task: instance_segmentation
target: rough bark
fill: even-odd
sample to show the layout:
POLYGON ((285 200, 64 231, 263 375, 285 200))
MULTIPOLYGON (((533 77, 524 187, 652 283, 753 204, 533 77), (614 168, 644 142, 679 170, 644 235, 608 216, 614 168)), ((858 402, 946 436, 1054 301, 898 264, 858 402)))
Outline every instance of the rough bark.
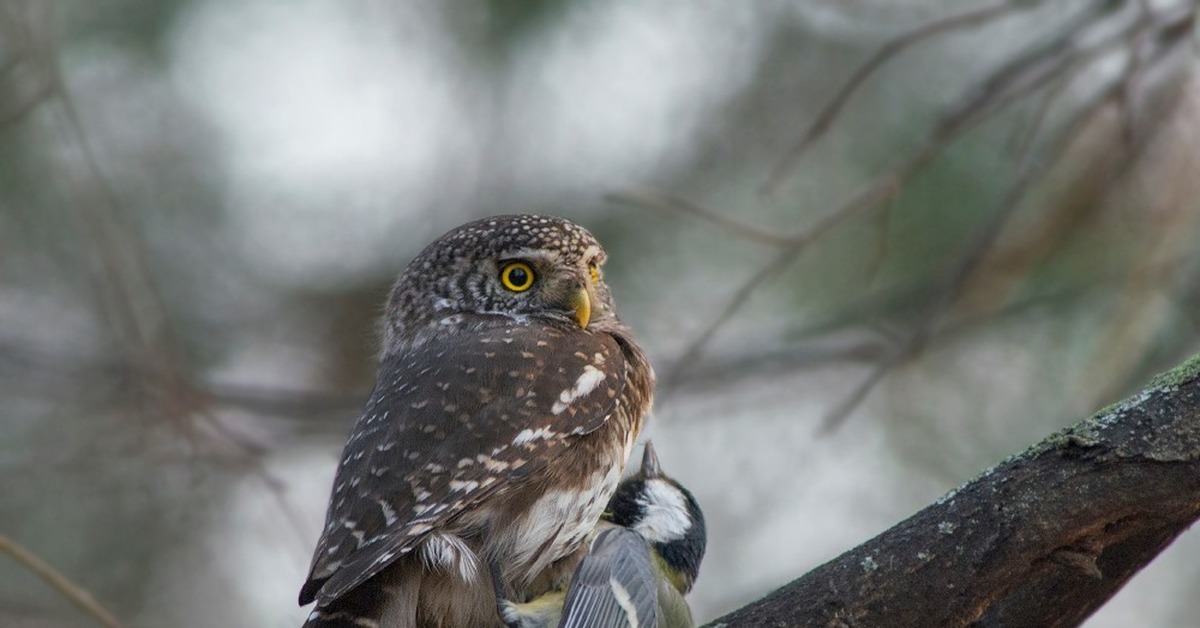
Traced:
POLYGON ((769 627, 818 626, 841 627, 954 626, 1055 627, 1079 625, 1200 516, 1200 360, 1199 356, 1152 381, 1146 389, 1006 460, 898 525, 766 596, 709 624, 714 627, 769 627))

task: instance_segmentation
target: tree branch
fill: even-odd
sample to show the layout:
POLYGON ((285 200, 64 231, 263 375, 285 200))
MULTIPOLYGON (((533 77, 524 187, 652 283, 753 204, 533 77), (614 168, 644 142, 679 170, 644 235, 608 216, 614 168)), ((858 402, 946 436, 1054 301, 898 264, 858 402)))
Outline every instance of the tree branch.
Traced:
POLYGON ((0 535, 0 553, 6 554, 41 578, 49 585, 99 623, 107 628, 122 628, 122 624, 111 613, 98 603, 90 593, 64 576, 32 552, 3 535, 0 535))
POLYGON ((1050 437, 1026 451, 1007 460, 880 535, 772 593, 709 624, 714 627, 869 626, 1078 626, 1200 516, 1200 355, 1154 380, 1144 391, 1050 437))

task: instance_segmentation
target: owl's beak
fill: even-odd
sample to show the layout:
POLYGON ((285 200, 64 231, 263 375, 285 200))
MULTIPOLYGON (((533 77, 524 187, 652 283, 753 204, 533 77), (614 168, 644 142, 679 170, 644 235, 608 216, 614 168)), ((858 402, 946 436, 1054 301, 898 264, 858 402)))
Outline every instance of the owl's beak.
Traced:
POLYGON ((574 313, 575 320, 577 321, 581 328, 586 328, 590 320, 591 314, 591 299, 586 287, 579 287, 572 292, 568 299, 568 305, 574 313))

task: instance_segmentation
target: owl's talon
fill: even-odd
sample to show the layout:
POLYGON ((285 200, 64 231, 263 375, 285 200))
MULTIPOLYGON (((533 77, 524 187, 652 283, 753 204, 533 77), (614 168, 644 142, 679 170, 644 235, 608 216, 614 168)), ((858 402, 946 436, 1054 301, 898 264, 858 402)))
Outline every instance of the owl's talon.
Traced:
POLYGON ((498 612, 501 619, 508 628, 524 628, 521 615, 516 605, 510 601, 501 599, 497 604, 498 612))
POLYGON ((556 601, 558 607, 546 609, 540 599, 524 604, 520 604, 506 600, 500 600, 497 604, 501 619, 508 628, 553 628, 558 625, 561 614, 561 595, 556 601))
POLYGON ((520 624, 515 618, 519 616, 514 614, 514 604, 508 601, 509 589, 504 582, 502 570, 496 558, 490 558, 488 562, 489 571, 497 604, 497 613, 508 628, 520 628, 520 624))
POLYGON ((505 599, 498 600, 497 607, 502 621, 510 628, 555 628, 560 623, 565 595, 565 590, 555 590, 547 593, 525 603, 518 603, 505 599))

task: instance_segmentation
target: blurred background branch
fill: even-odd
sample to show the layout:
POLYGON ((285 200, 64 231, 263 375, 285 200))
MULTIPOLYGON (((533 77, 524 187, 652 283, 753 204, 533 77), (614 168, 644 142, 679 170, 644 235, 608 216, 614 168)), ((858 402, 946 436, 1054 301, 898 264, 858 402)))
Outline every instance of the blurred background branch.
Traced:
POLYGON ((35 555, 6 537, 0 534, 0 550, 43 580, 99 623, 107 628, 121 628, 122 624, 109 612, 96 602, 91 594, 73 583, 35 555))

